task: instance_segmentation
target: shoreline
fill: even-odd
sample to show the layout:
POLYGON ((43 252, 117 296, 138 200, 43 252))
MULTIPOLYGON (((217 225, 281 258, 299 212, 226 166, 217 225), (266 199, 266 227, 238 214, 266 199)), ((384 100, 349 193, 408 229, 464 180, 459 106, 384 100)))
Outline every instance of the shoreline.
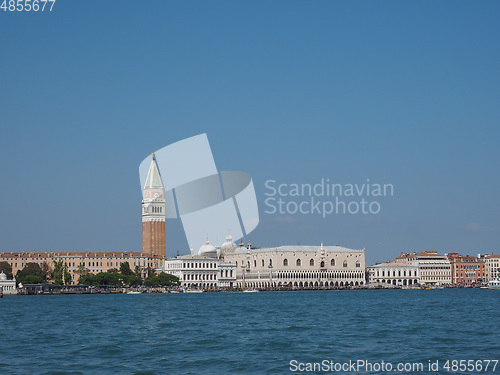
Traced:
POLYGON ((4 296, 48 295, 75 295, 106 294, 188 294, 211 293, 232 293, 255 292, 286 292, 309 291, 346 291, 369 290, 409 290, 466 289, 491 289, 484 286, 458 286, 436 287, 425 288, 425 287, 410 288, 392 287, 367 287, 345 288, 260 288, 256 289, 252 288, 245 289, 241 288, 223 289, 198 289, 176 288, 157 288, 153 287, 145 288, 105 287, 104 286, 96 287, 90 287, 81 287, 77 290, 52 290, 48 291, 36 290, 32 290, 14 294, 4 294, 4 296))

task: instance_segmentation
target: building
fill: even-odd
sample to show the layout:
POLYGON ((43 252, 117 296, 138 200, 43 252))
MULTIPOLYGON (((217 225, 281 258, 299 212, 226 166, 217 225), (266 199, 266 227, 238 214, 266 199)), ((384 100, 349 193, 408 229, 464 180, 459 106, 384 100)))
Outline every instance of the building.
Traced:
POLYGON ((452 283, 451 268, 450 262, 446 255, 441 255, 434 251, 424 251, 426 252, 401 253, 401 255, 396 258, 396 263, 410 264, 417 265, 419 270, 420 282, 421 284, 434 285, 447 285, 452 283))
POLYGON ((484 256, 485 268, 485 281, 488 282, 495 279, 500 278, 500 255, 492 254, 490 255, 486 255, 484 256))
POLYGON ((447 254, 451 266, 452 284, 455 285, 469 285, 485 281, 485 263, 483 259, 468 255, 464 256, 454 252, 447 254))
POLYGON ((7 279, 7 275, 2 271, 0 274, 0 296, 3 292, 4 295, 13 294, 17 294, 16 283, 16 279, 10 280, 7 279))
POLYGON ((143 188, 142 213, 142 253, 148 256, 159 257, 166 257, 165 220, 165 204, 163 184, 159 173, 158 168, 154 154, 152 154, 152 160, 148 172, 145 184, 143 188))
POLYGON ((232 247, 228 242, 232 243, 232 239, 229 234, 225 242, 221 248, 211 245, 208 240, 199 250, 197 255, 192 248, 190 254, 170 259, 166 259, 163 266, 158 269, 158 271, 168 273, 177 276, 181 283, 181 287, 199 289, 228 288, 232 288, 236 286, 236 267, 232 264, 225 263, 221 257, 221 249, 227 249, 232 247))
POLYGON ((82 266, 87 269, 93 274, 101 272, 106 272, 113 268, 119 270, 121 263, 128 262, 132 271, 137 266, 141 273, 144 274, 148 268, 155 269, 163 265, 165 257, 153 256, 148 256, 140 252, 28 252, 22 252, 20 253, 13 252, 9 253, 0 253, 0 261, 5 261, 9 263, 12 269, 14 275, 28 263, 37 263, 41 268, 46 267, 54 268, 54 261, 62 261, 72 276, 72 283, 77 284, 79 277, 79 267, 82 266))
POLYGON ((367 268, 368 276, 368 280, 370 284, 388 285, 392 286, 411 287, 420 285, 419 270, 418 265, 414 264, 387 262, 385 263, 376 264, 367 268))
POLYGON ((208 240, 199 250, 196 255, 192 249, 190 255, 165 260, 164 266, 157 270, 175 275, 181 280, 182 286, 196 288, 281 288, 323 288, 346 287, 359 287, 365 285, 365 250, 353 250, 338 246, 284 246, 269 248, 252 248, 250 242, 246 248, 241 241, 239 247, 232 241, 232 237, 228 235, 224 244, 219 248, 210 244, 208 240))
POLYGON ((226 253, 224 261, 235 265, 237 278, 236 282, 237 286, 242 288, 251 287, 257 288, 268 287, 319 288, 348 287, 364 286, 365 282, 365 250, 354 250, 338 246, 283 246, 268 248, 252 248, 250 243, 246 248, 242 244, 232 252, 226 253))

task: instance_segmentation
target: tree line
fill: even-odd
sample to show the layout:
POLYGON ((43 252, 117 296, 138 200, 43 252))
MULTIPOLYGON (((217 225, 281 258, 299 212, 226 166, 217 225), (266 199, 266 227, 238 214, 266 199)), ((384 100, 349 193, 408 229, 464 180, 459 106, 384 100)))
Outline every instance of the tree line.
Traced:
MULTIPOLYGON (((128 262, 122 262, 119 269, 110 269, 106 272, 101 272, 97 274, 92 274, 90 270, 81 265, 74 271, 75 277, 78 276, 78 285, 85 285, 134 286, 144 285, 149 287, 158 286, 175 286, 180 285, 179 277, 161 272, 157 275, 154 269, 148 267, 144 273, 144 280, 141 276, 141 270, 137 265, 133 272, 128 262)), ((48 262, 43 262, 41 266, 36 263, 28 263, 20 270, 15 274, 17 283, 28 284, 52 283, 56 285, 71 285, 73 282, 73 276, 68 269, 67 265, 62 260, 54 261, 53 269, 48 262)), ((4 261, 0 263, 0 272, 6 273, 8 280, 13 278, 12 268, 8 262, 4 261)))

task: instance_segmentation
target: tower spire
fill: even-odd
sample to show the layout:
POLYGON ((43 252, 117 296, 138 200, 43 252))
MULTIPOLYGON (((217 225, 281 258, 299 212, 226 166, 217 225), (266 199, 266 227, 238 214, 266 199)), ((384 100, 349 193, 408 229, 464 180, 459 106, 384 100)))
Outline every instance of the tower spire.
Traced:
POLYGON ((152 157, 152 161, 151 161, 147 176, 145 185, 144 186, 144 190, 149 189, 161 188, 163 191, 163 185, 159 172, 157 164, 155 157, 153 152, 152 157))

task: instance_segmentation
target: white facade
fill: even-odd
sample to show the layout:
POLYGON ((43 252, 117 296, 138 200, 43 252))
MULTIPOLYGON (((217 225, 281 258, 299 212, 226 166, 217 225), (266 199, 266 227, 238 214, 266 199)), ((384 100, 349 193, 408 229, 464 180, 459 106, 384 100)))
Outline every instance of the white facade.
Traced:
POLYGON ((419 270, 420 282, 421 284, 436 285, 452 284, 452 279, 451 264, 447 256, 438 254, 436 251, 424 251, 426 252, 414 253, 400 253, 402 254, 395 259, 397 263, 418 265, 419 270))
POLYGON ((163 267, 157 270, 177 276, 181 283, 181 287, 192 288, 210 289, 215 288, 230 288, 235 285, 236 277, 235 265, 226 264, 215 257, 210 257, 202 255, 187 255, 167 260, 166 260, 163 267))
POLYGON ((452 284, 451 265, 449 260, 445 256, 444 259, 423 259, 416 261, 419 269, 421 284, 438 285, 452 284))
POLYGON ((166 260, 164 266, 158 270, 178 276, 183 287, 194 288, 278 288, 282 287, 309 288, 359 287, 365 285, 365 250, 353 250, 338 246, 283 246, 272 248, 252 249, 250 243, 247 249, 241 242, 239 247, 231 245, 231 239, 229 235, 227 240, 221 249, 211 246, 208 242, 200 248, 198 255, 191 254, 173 259, 166 260))
POLYGON ((493 280, 497 278, 500 278, 500 255, 488 255, 484 257, 485 265, 485 277, 487 282, 493 280))
POLYGON ((393 286, 410 287, 418 285, 420 282, 419 273, 419 269, 417 265, 390 262, 388 263, 383 263, 374 265, 367 268, 368 272, 368 280, 370 284, 389 285, 393 286))
POLYGON ((14 277, 13 280, 8 280, 6 275, 3 271, 0 274, 0 289, 1 287, 4 295, 13 294, 17 294, 16 284, 16 280, 14 277))
POLYGON ((242 288, 251 287, 255 288, 272 287, 314 288, 353 287, 365 285, 365 250, 354 250, 338 246, 320 246, 283 246, 272 248, 266 248, 252 249, 241 246, 233 253, 226 254, 224 260, 236 266, 237 286, 242 288))
POLYGON ((236 285, 236 266, 237 265, 223 262, 219 262, 218 266, 219 272, 217 278, 219 288, 234 288, 236 285))

